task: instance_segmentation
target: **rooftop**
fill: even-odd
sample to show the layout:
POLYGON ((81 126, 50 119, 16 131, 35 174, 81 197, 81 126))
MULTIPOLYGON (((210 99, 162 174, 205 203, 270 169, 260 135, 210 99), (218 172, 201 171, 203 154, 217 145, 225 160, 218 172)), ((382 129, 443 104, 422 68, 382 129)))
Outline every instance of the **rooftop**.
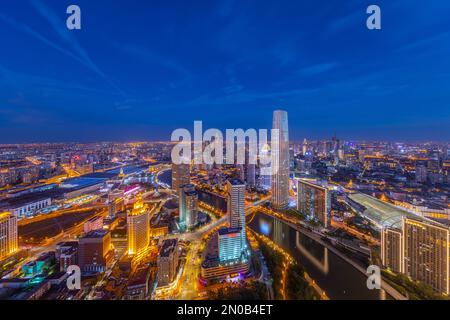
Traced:
POLYGON ((104 182, 107 178, 96 178, 85 176, 80 176, 82 177, 73 178, 65 180, 64 182, 60 184, 60 188, 83 188, 94 185, 104 182))
POLYGON ((12 209, 21 207, 27 204, 53 198, 61 193, 57 192, 57 188, 45 191, 39 192, 35 192, 21 195, 16 197, 4 199, 5 200, 0 201, 0 208, 2 207, 6 208, 7 207, 12 209))
POLYGON ((137 269, 135 273, 133 273, 128 282, 128 287, 138 286, 146 284, 146 283, 148 280, 149 275, 150 271, 149 268, 144 267, 144 268, 137 269))
POLYGON ((398 227, 401 225, 402 217, 405 216, 412 218, 419 219, 424 219, 416 215, 407 211, 401 209, 393 205, 368 195, 361 193, 350 194, 349 197, 350 199, 361 205, 365 208, 363 215, 381 227, 385 226, 394 227, 398 227))
POLYGON ((238 179, 231 179, 227 181, 232 185, 245 185, 244 181, 243 183, 242 180, 238 179))
POLYGON ((241 230, 241 228, 237 227, 235 228, 220 228, 218 232, 219 234, 220 235, 235 234, 240 232, 241 230))
POLYGON ((164 240, 160 250, 160 254, 158 254, 162 257, 168 257, 172 251, 173 251, 176 249, 177 241, 178 243, 177 239, 167 239, 169 240, 164 240))
POLYGON ((106 230, 98 229, 99 230, 95 230, 91 231, 85 235, 84 236, 82 239, 85 238, 102 238, 110 231, 106 230))
POLYGON ((0 219, 3 218, 5 218, 11 216, 11 213, 9 212, 0 212, 0 219))

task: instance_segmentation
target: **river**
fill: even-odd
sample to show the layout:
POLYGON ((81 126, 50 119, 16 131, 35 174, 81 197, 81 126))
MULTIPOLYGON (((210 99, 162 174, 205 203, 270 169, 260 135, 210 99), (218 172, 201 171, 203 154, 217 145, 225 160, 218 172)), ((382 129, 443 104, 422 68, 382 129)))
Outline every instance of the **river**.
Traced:
POLYGON ((330 299, 345 300, 376 300, 393 299, 383 290, 369 290, 366 285, 367 278, 364 274, 319 243, 311 238, 298 231, 284 222, 262 213, 257 213, 253 219, 247 224, 251 229, 258 233, 268 237, 292 255, 296 260, 326 293, 330 299))
POLYGON ((163 170, 158 176, 158 180, 163 183, 171 187, 172 185, 172 170, 163 170))

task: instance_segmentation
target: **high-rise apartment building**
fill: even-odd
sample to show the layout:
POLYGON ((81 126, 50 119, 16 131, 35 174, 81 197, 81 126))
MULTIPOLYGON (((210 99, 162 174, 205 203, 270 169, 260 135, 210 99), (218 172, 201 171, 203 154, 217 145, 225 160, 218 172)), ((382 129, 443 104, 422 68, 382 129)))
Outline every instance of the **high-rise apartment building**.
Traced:
POLYGON ((299 179, 297 182, 297 209, 303 214, 308 215, 306 216, 317 218, 322 224, 324 228, 328 227, 328 218, 329 212, 331 205, 331 198, 329 195, 327 188, 304 180, 299 179))
POLYGON ((175 192, 179 193, 180 186, 191 183, 190 182, 190 165, 188 164, 172 164, 172 188, 175 192))
POLYGON ((288 207, 289 191, 289 146, 288 123, 288 115, 286 111, 276 110, 273 114, 273 129, 279 129, 279 138, 277 142, 272 136, 272 144, 271 148, 272 152, 272 206, 277 209, 284 209, 288 207))
POLYGON ((449 266, 450 232, 450 228, 428 221, 403 217, 403 245, 404 251, 403 272, 414 280, 423 282, 431 286, 437 292, 444 294, 450 294, 449 279, 449 266))
POLYGON ((383 228, 381 235, 381 256, 383 265, 395 272, 402 273, 406 275, 415 281, 420 281, 430 286, 437 292, 443 294, 449 294, 450 289, 449 274, 449 260, 450 228, 432 221, 414 217, 403 217, 402 220, 401 230, 394 228, 383 228))
POLYGON ((236 179, 232 179, 227 182, 228 204, 229 226, 231 228, 241 228, 240 234, 241 232, 240 240, 241 238, 241 251, 246 247, 245 224, 245 191, 246 187, 244 183, 240 180, 236 179))
POLYGON ((14 215, 9 212, 0 213, 0 260, 10 255, 18 250, 18 234, 17 219, 14 215))
POLYGON ((198 194, 193 184, 188 184, 180 186, 179 190, 179 222, 181 230, 190 230, 196 226, 198 221, 198 194))
POLYGON ((402 266, 403 267, 403 239, 402 231, 398 229, 394 228, 383 228, 381 231, 381 257, 383 265, 388 268, 394 272, 399 273, 403 272, 402 266))

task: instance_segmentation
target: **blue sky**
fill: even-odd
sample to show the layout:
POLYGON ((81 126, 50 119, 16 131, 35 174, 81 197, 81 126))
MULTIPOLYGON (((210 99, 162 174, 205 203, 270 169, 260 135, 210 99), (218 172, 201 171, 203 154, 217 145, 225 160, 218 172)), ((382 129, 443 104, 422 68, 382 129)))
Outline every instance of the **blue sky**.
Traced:
POLYGON ((194 120, 203 120, 205 128, 270 128, 273 109, 282 108, 289 112, 290 135, 292 139, 328 138, 335 134, 344 139, 379 139, 403 141, 450 140, 450 1, 439 0, 427 1, 403 0, 281 1, 212 0, 176 1, 109 0, 83 1, 18 0, 2 3, 0 14, 0 143, 45 141, 168 140, 172 131, 177 128, 192 129, 194 120), (380 5, 382 12, 382 31, 371 31, 366 28, 366 7, 371 4, 380 5), (70 31, 66 28, 66 7, 71 4, 80 5, 82 13, 82 30, 70 31))

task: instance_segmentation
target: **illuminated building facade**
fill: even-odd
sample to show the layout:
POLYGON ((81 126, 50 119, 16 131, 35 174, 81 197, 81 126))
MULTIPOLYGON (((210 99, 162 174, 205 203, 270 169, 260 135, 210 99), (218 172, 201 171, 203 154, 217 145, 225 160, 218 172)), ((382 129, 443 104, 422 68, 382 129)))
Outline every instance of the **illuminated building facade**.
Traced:
POLYGON ((18 236, 17 219, 14 215, 9 212, 0 213, 0 260, 17 251, 18 249, 18 236))
POLYGON ((190 184, 190 165, 188 164, 172 164, 172 188, 175 192, 179 193, 180 186, 188 184, 190 184))
POLYGON ((415 281, 420 281, 430 286, 437 292, 443 294, 449 294, 449 260, 450 228, 427 220, 416 218, 402 217, 402 229, 388 228, 382 229, 381 238, 381 256, 383 265, 396 273, 403 273, 415 281))
POLYGON ((328 227, 328 215, 331 205, 331 197, 329 196, 327 188, 302 180, 297 180, 297 208, 301 213, 306 215, 310 217, 316 217, 322 224, 324 228, 328 227))
POLYGON ((150 237, 160 237, 168 234, 169 232, 169 226, 170 222, 160 214, 157 214, 152 217, 150 221, 150 237))
POLYGON ((227 182, 228 205, 229 225, 230 228, 240 228, 240 235, 239 237, 241 245, 240 249, 241 251, 245 250, 246 246, 246 241, 245 226, 246 222, 245 213, 245 192, 246 186, 241 180, 237 179, 232 179, 227 182))
POLYGON ((225 265, 220 263, 218 258, 204 261, 201 267, 201 278, 206 281, 214 279, 218 279, 225 278, 231 276, 238 275, 244 277, 247 272, 248 274, 249 268, 249 263, 247 262, 232 264, 225 265))
POLYGON ((227 182, 228 206, 229 224, 229 228, 221 228, 218 233, 218 243, 219 253, 217 258, 209 259, 205 260, 202 266, 202 273, 206 278, 228 276, 236 270, 248 269, 248 259, 247 241, 245 231, 246 220, 245 219, 245 185, 240 179, 232 179, 227 182))
POLYGON ((150 226, 149 215, 149 211, 148 205, 143 203, 142 196, 138 195, 135 203, 132 210, 129 213, 127 217, 128 237, 128 254, 137 256, 144 252, 147 248, 149 244, 150 234, 149 230, 150 226))
POLYGON ((178 251, 178 243, 177 239, 167 239, 169 240, 164 240, 160 249, 157 261, 158 275, 157 273, 158 287, 170 285, 176 278, 179 256, 178 251))
POLYGON ((276 110, 273 114, 273 129, 279 129, 279 140, 275 142, 272 136, 272 180, 272 206, 276 209, 284 209, 288 207, 289 191, 289 146, 288 123, 288 115, 286 111, 276 110), (278 152, 275 151, 275 144, 278 143, 278 152))
POLYGON ((102 229, 103 227, 103 217, 99 216, 95 216, 97 217, 94 217, 85 222, 83 228, 85 233, 87 233, 94 230, 102 229))
POLYGON ((383 265, 391 270, 396 273, 403 273, 403 246, 402 231, 397 229, 391 228, 383 228, 381 231, 381 257, 383 265))
POLYGON ((38 211, 50 206, 52 202, 50 197, 43 196, 30 194, 31 195, 25 195, 22 197, 14 197, 10 199, 6 199, 5 202, 7 203, 6 207, 8 210, 10 212, 19 219, 20 219, 32 216, 38 211))
POLYGON ((180 186, 179 191, 179 218, 180 226, 181 230, 191 230, 197 225, 198 221, 198 194, 193 184, 189 184, 180 186))
POLYGON ((241 245, 241 228, 221 228, 218 233, 219 249, 219 259, 221 264, 230 264, 240 262, 243 254, 243 251, 241 245))
POLYGON ((449 281, 449 262, 450 228, 427 221, 404 217, 402 222, 403 230, 403 245, 404 251, 403 272, 414 280, 423 282, 431 286, 437 292, 444 294, 450 294, 449 281))

